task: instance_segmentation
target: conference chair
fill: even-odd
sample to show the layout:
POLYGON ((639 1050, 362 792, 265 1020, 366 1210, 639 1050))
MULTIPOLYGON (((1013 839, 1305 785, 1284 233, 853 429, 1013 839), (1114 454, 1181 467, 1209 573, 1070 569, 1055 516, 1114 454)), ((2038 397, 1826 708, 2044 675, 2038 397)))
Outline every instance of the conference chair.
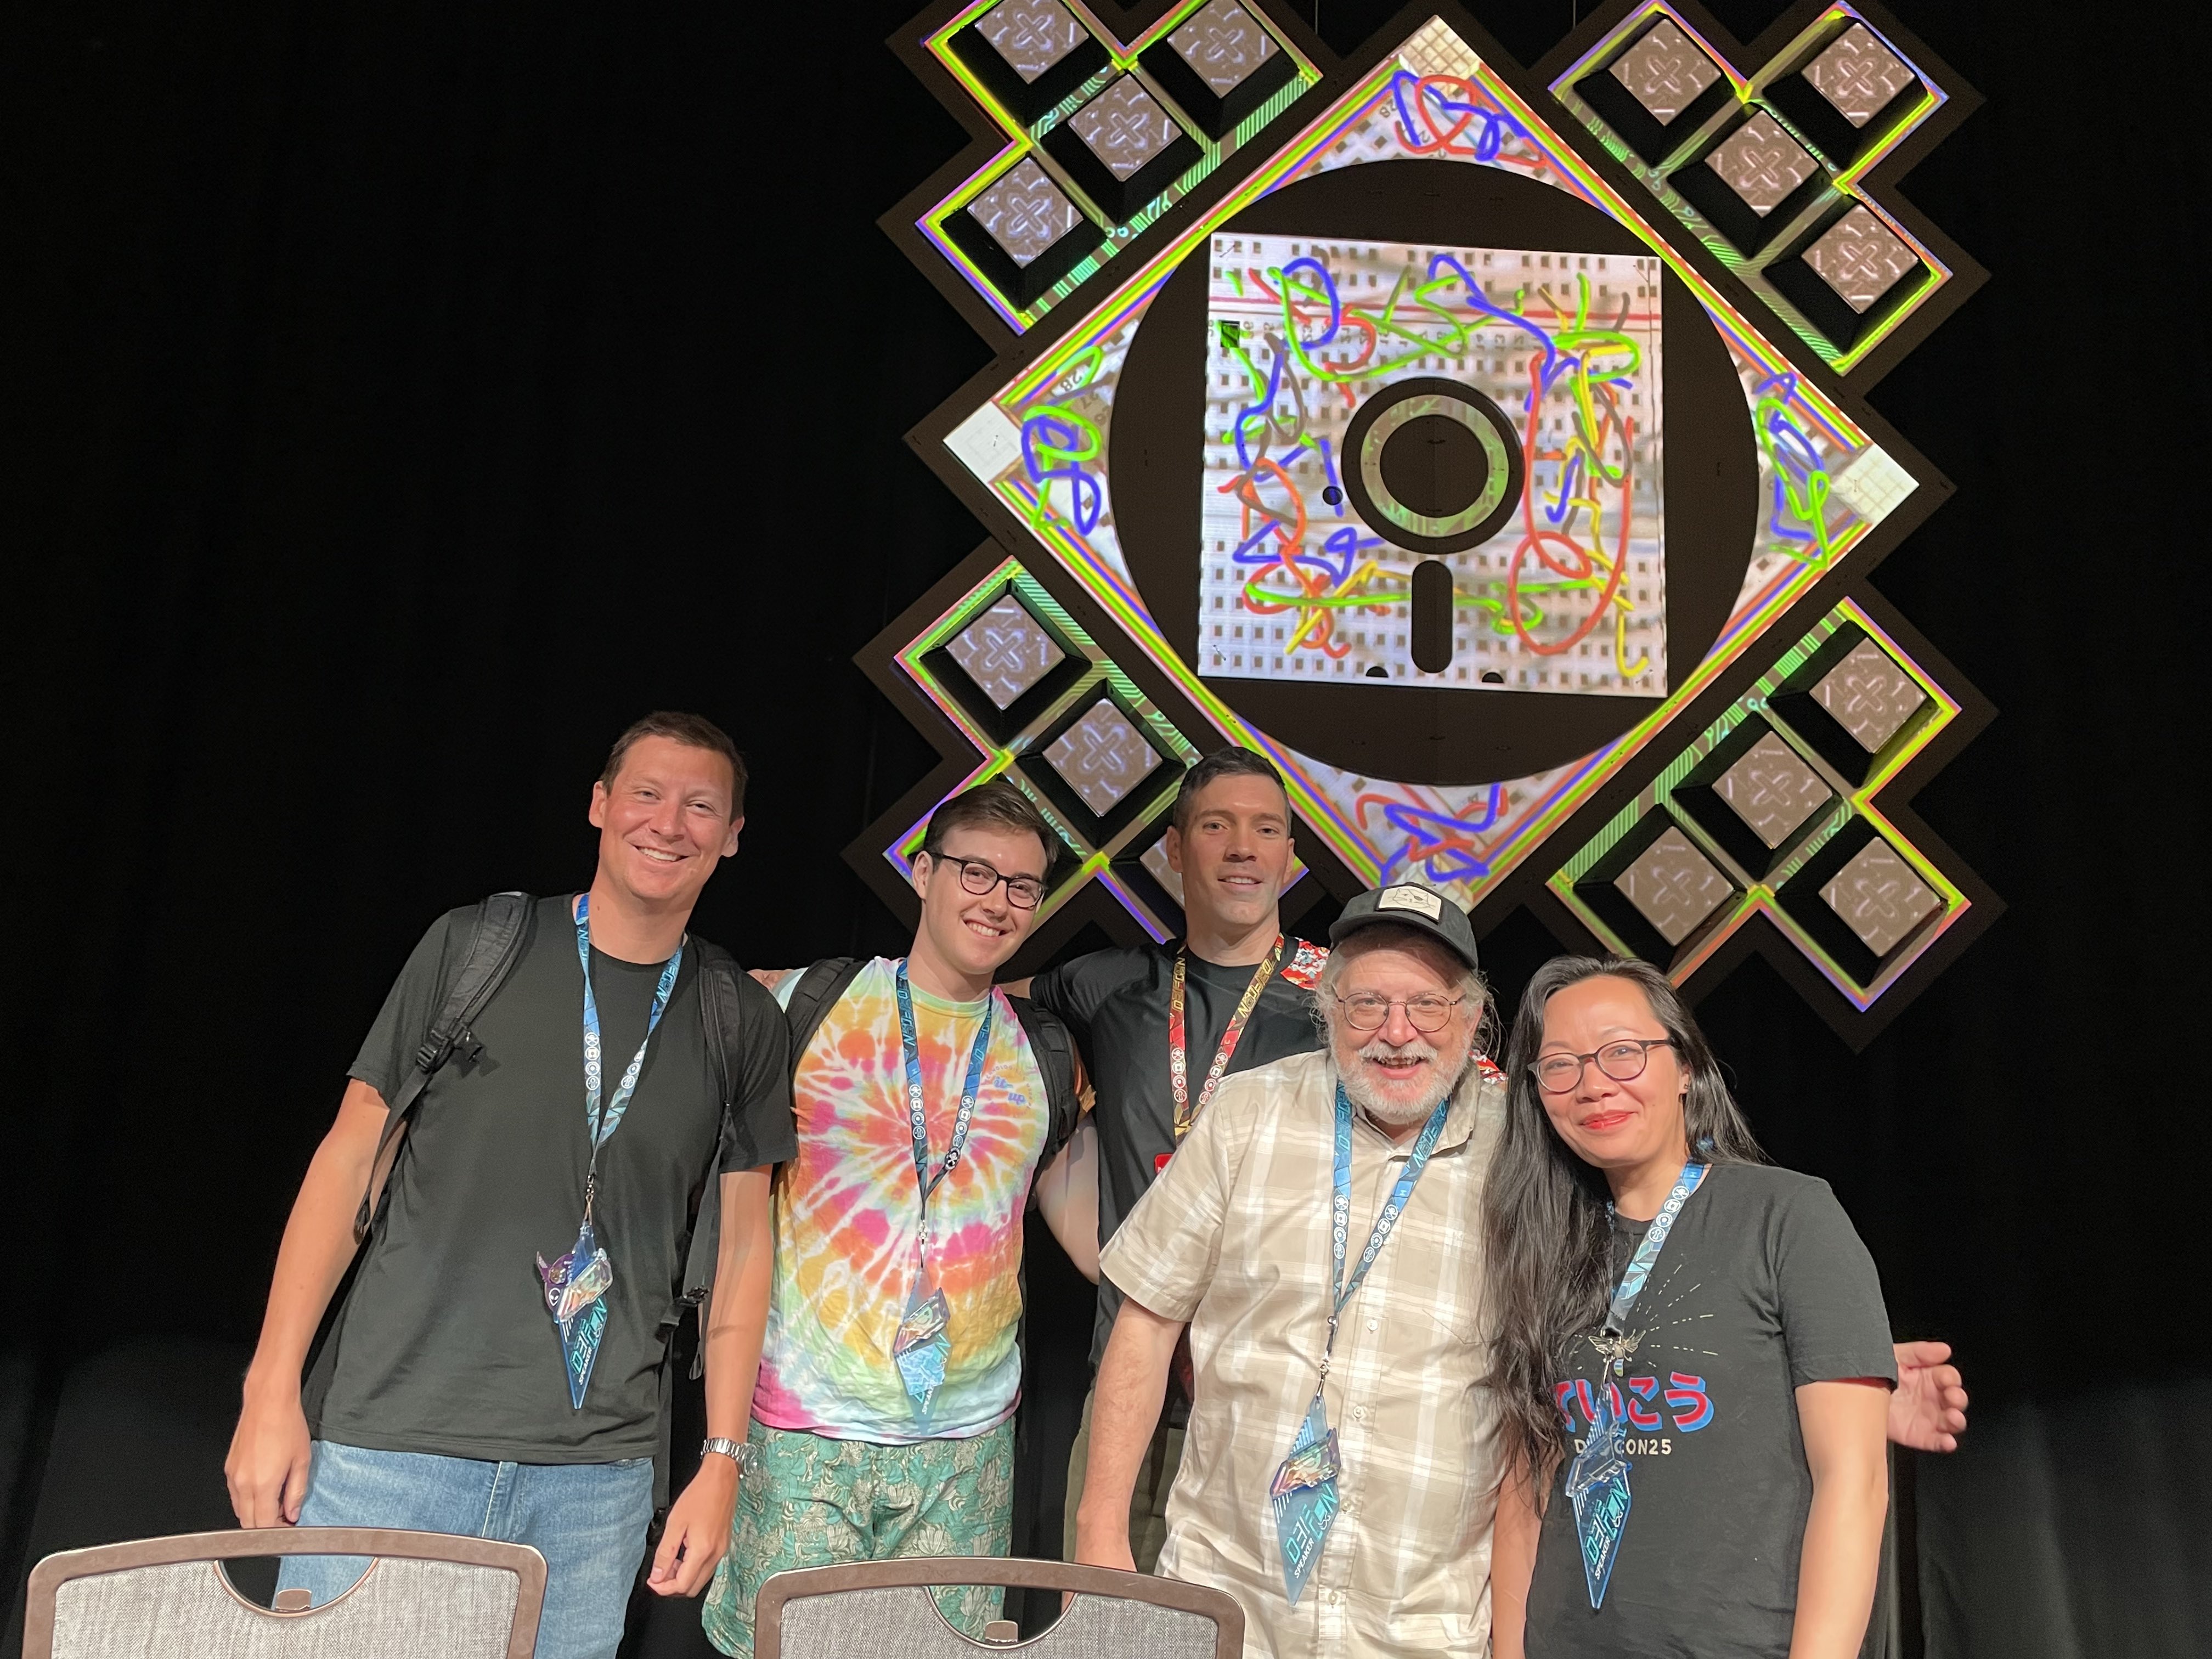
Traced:
POLYGON ((532 1659, 544 1598, 547 1570, 543 1556, 527 1546, 430 1533, 383 1528, 280 1528, 195 1534, 121 1543, 56 1553, 40 1562, 28 1578, 23 1659, 532 1659), (308 1610, 305 1589, 280 1592, 276 1609, 258 1607, 237 1593, 222 1568, 224 1560, 305 1554, 372 1557, 363 1578, 325 1607, 308 1610))
POLYGON ((790 1571, 774 1575, 760 1588, 756 1606, 756 1659, 968 1659, 1019 1646, 1022 1659, 1242 1659, 1244 1621, 1237 1602, 1218 1590, 1132 1572, 1038 1560, 977 1558, 911 1558, 790 1571), (1012 1621, 995 1621, 978 1642, 944 1620, 929 1587, 981 1583, 1073 1594, 1066 1609, 1048 1630, 1022 1644, 1012 1621))

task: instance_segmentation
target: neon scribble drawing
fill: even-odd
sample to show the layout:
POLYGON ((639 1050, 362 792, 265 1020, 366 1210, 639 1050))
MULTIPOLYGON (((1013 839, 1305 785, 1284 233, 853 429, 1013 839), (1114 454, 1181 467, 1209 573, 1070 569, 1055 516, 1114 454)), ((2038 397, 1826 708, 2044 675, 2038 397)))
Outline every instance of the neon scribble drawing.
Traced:
POLYGON ((1210 252, 1199 671, 1208 678, 1418 681, 1462 688, 1654 696, 1666 690, 1660 263, 1656 258, 1519 249, 1426 249, 1394 243, 1257 234, 1214 235, 1210 252), (1407 652, 1411 573, 1425 551, 1454 570, 1453 666, 1423 675, 1407 652), (1449 443, 1464 452, 1460 494, 1428 514, 1392 496, 1389 479, 1449 443), (1395 389, 1409 393, 1363 428, 1356 411, 1395 389))

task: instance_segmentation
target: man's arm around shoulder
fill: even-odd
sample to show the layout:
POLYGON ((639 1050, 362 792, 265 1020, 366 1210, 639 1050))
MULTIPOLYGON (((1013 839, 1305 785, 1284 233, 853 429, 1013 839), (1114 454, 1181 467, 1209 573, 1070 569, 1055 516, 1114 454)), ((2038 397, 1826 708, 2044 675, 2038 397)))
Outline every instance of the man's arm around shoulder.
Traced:
POLYGON ((234 1512, 241 1526, 254 1528, 296 1523, 307 1493, 311 1461, 310 1437, 301 1400, 301 1371, 317 1328, 357 1248, 353 1224, 368 1182, 388 1111, 381 1094, 363 1081, 349 1080, 334 1122, 312 1158, 283 1237, 260 1337, 246 1378, 241 1413, 225 1464, 225 1475, 234 1512))

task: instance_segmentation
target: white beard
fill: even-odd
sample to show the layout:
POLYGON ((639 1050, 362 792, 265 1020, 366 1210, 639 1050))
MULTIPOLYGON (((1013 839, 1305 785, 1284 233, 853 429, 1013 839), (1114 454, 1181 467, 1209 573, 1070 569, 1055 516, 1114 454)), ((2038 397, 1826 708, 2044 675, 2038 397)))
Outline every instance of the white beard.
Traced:
MULTIPOLYGON (((1436 1085, 1412 1102, 1389 1097, 1374 1086, 1357 1065, 1339 1064, 1340 1079, 1351 1103, 1380 1125, 1400 1129, 1425 1121, 1455 1090, 1472 1061, 1472 1044, 1453 1066, 1438 1066, 1434 1079, 1436 1085)), ((1376 1036, 1358 1050, 1353 1059, 1380 1060, 1395 1056, 1415 1055, 1436 1062, 1443 1060, 1443 1053, 1432 1044, 1418 1040, 1402 1047, 1391 1045, 1376 1036)))

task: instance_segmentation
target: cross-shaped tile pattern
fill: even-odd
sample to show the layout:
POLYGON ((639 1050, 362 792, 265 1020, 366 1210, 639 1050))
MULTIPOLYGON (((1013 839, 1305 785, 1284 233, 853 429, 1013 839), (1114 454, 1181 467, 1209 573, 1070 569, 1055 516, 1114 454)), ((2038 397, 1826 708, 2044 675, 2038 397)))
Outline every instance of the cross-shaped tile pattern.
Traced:
POLYGON ((1046 252, 1076 225, 1079 211, 1032 159, 1024 159, 969 204, 969 211, 1017 265, 1024 267, 1046 252))
POLYGON ((1726 878, 1692 844, 1679 826, 1671 825, 1616 878, 1614 884, 1671 945, 1678 945, 1702 923, 1733 890, 1726 878))
POLYGON ((1708 156, 1705 162, 1747 206, 1763 219, 1819 169, 1819 163, 1767 113, 1761 110, 1708 156))
POLYGON ((945 649, 968 676, 1001 711, 1009 708, 1062 660, 1066 653, 1021 604, 1007 593, 947 642, 945 649))
POLYGON ((1853 127, 1863 127, 1914 79, 1913 71, 1863 24, 1854 23, 1804 69, 1804 76, 1853 127))
POLYGON ((1877 957, 1886 956, 1930 913, 1940 907, 1941 899, 1882 839, 1870 841, 1820 891, 1820 896, 1877 957))
POLYGON ((1802 258, 1855 312, 1863 313, 1893 288, 1917 263, 1917 255, 1867 207, 1857 204, 1806 250, 1802 258))
POLYGON ((1278 49, 1273 39, 1235 0, 1212 0, 1169 36, 1169 45, 1217 97, 1224 97, 1260 68, 1278 49))
POLYGON ((1002 0, 975 26, 996 52, 1027 83, 1033 83, 1087 40, 1086 33, 1060 0, 1002 0))
POLYGON ((1862 641, 1812 689, 1812 696, 1869 753, 1878 752, 1927 700, 1920 686, 1869 638, 1862 641))
POLYGON ((1720 70, 1673 21, 1662 19, 1610 66, 1610 73, 1661 125, 1668 125, 1720 77, 1720 70))
POLYGON ((1714 789, 1771 850, 1779 848, 1832 794, 1828 786, 1808 764, 1771 729, 1726 771, 1717 782, 1714 789))
POLYGON ((1119 181, 1125 182, 1176 141, 1180 132, 1174 121, 1133 76, 1123 76, 1076 112, 1070 124, 1091 151, 1119 181))
POLYGON ((1047 761, 1096 816, 1104 817, 1159 763, 1160 757, 1116 705, 1103 696, 1044 751, 1047 761))

